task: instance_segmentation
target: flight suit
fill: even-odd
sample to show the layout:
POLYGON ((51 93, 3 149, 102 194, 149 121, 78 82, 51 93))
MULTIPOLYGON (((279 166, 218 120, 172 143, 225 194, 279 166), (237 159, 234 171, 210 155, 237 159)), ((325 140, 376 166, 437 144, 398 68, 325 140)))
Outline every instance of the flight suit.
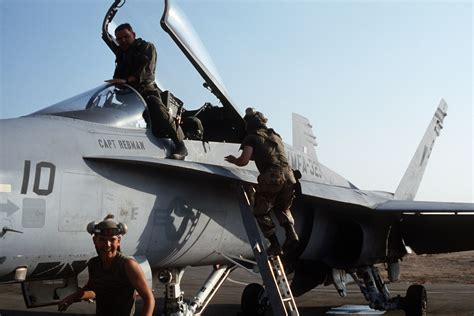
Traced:
POLYGON ((283 143, 281 137, 272 129, 260 128, 249 133, 242 142, 241 149, 247 146, 253 147, 252 158, 255 162, 260 175, 258 176, 253 210, 262 232, 266 238, 275 235, 276 228, 271 218, 270 213, 272 209, 282 227, 293 227, 294 221, 290 210, 294 196, 294 192, 296 181, 287 160, 283 143))
POLYGON ((112 50, 116 57, 116 66, 113 78, 126 79, 132 75, 138 80, 133 82, 127 82, 142 95, 147 104, 151 120, 152 132, 155 137, 170 137, 176 145, 181 143, 184 138, 184 134, 182 130, 171 115, 161 99, 161 91, 155 83, 155 74, 157 55, 154 45, 139 38, 134 41, 127 51, 122 51, 112 40, 107 37, 103 37, 107 44, 112 50))

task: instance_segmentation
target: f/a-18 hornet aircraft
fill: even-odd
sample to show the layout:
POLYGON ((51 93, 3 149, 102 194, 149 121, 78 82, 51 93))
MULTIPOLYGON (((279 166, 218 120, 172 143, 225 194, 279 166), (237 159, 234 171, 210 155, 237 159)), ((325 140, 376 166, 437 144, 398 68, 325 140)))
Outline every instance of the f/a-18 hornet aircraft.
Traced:
MULTIPOLYGON (((162 282, 165 288, 165 315, 200 315, 226 278, 237 267, 261 274, 265 285, 249 284, 242 295, 242 308, 245 314, 262 314, 271 304, 274 314, 298 314, 296 306, 279 311, 274 301, 285 301, 283 294, 272 287, 271 278, 282 274, 286 277, 276 288, 282 289, 289 275, 291 284, 286 290, 289 295, 299 296, 320 285, 334 285, 340 296, 345 296, 347 282, 356 282, 372 308, 380 310, 404 309, 407 315, 423 315, 426 311, 426 292, 422 285, 410 285, 406 297, 392 297, 376 266, 385 263, 389 282, 399 280, 399 262, 407 253, 407 246, 418 254, 465 251, 474 249, 474 203, 413 201, 436 139, 440 134, 447 111, 447 103, 441 101, 395 193, 362 190, 318 161, 315 149, 315 139, 309 120, 293 113, 293 145, 286 147, 292 168, 301 174, 293 210, 300 242, 298 248, 282 257, 284 267, 276 268, 274 262, 265 267, 267 257, 248 204, 258 173, 253 163, 244 168, 238 168, 224 161, 223 156, 237 152, 246 131, 241 112, 231 99, 219 78, 200 56, 187 30, 184 18, 171 0, 165 0, 165 8, 160 25, 204 79, 204 87, 221 100, 219 105, 205 104, 198 109, 184 111, 183 103, 168 90, 161 96, 174 116, 183 123, 189 155, 185 161, 167 159, 174 145, 168 138, 157 139, 151 134, 145 101, 131 86, 105 84, 26 116, 0 121, 0 136, 3 147, 0 158, 0 283, 21 283, 26 305, 32 307, 54 304, 77 288, 77 276, 95 254, 86 226, 92 221, 98 221, 109 213, 130 227, 121 249, 128 255, 133 255, 142 266, 149 281, 162 282), (180 285, 186 266, 214 265, 208 280, 192 299, 184 300, 180 285)), ((104 33, 123 2, 116 0, 107 12, 103 25, 104 33)))

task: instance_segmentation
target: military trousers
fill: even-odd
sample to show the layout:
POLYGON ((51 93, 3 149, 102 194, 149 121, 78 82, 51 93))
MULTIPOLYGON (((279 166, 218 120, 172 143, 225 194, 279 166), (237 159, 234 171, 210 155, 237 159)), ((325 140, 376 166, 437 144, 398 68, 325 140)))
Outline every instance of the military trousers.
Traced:
POLYGON ((263 235, 267 238, 275 233, 276 228, 271 217, 272 210, 281 226, 289 225, 294 225, 294 220, 290 210, 294 197, 296 181, 292 171, 289 167, 270 167, 258 176, 253 211, 263 235))
POLYGON ((159 138, 168 137, 172 139, 175 144, 182 141, 184 138, 184 134, 181 128, 170 114, 168 109, 163 102, 161 98, 159 89, 157 88, 155 89, 147 89, 141 92, 142 97, 143 97, 147 104, 149 115, 150 115, 152 132, 155 137, 159 138))

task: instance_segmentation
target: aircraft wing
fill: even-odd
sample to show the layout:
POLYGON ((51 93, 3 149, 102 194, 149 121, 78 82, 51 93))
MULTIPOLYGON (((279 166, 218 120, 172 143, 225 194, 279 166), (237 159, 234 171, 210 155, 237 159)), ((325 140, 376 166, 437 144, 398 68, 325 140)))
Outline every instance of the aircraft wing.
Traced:
POLYGON ((474 203, 464 203, 442 202, 420 201, 398 200, 389 200, 378 205, 375 210, 379 211, 388 212, 419 213, 447 213, 470 212, 474 212, 474 203))
POLYGON ((474 227, 474 203, 429 202, 425 201, 390 200, 379 205, 374 210, 385 213, 401 213, 401 226, 402 234, 405 244, 418 254, 443 253, 473 250, 474 246, 474 239, 472 233, 472 227, 474 227))
POLYGON ((360 190, 352 188, 330 185, 326 185, 319 183, 309 182, 302 180, 302 194, 308 197, 328 200, 328 202, 335 203, 344 203, 353 207, 363 207, 371 209, 379 213, 408 213, 412 214, 429 213, 449 214, 462 213, 471 213, 474 217, 474 203, 445 202, 423 201, 401 200, 394 200, 386 196, 380 195, 376 192, 360 190))
POLYGON ((401 235, 406 246, 410 247, 416 254, 432 254, 474 250, 474 240, 472 230, 474 226, 474 203, 433 202, 427 201, 393 200, 388 196, 379 196, 377 192, 363 191, 342 187, 328 186, 312 183, 305 186, 303 181, 302 192, 305 198, 316 199, 319 205, 330 209, 334 212, 346 212, 346 214, 357 212, 366 213, 371 213, 377 216, 395 216, 400 222, 401 235))

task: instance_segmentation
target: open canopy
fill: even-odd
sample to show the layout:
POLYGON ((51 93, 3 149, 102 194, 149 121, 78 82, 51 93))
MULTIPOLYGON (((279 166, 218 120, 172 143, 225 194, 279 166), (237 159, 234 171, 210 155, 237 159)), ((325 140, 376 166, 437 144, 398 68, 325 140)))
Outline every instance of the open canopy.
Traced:
POLYGON ((217 141, 235 142, 240 143, 245 134, 245 123, 237 107, 232 101, 205 48, 191 24, 174 1, 170 0, 165 0, 165 6, 163 15, 161 19, 161 26, 168 34, 184 54, 205 81, 204 86, 210 90, 222 103, 222 107, 208 107, 203 110, 190 111, 184 116, 196 116, 203 122, 205 139, 217 141))

